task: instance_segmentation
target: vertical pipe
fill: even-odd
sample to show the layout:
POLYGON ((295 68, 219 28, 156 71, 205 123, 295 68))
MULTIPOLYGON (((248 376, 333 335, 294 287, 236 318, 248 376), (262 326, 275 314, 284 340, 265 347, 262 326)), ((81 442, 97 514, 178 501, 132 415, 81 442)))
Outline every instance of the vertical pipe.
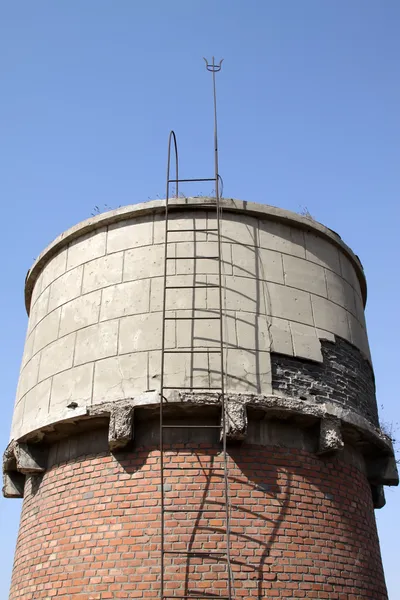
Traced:
POLYGON ((232 598, 232 577, 230 557, 230 508, 229 493, 228 470, 227 459, 228 461, 226 437, 226 415, 224 362, 223 325, 223 306, 222 283, 222 254, 221 231, 221 210, 219 192, 219 174, 218 151, 217 99, 216 92, 215 65, 215 61, 213 56, 213 66, 212 70, 213 84, 214 116, 214 164, 217 222, 218 252, 219 259, 218 264, 219 302, 220 331, 221 387, 221 403, 223 436, 222 434, 223 448, 224 473, 225 508, 226 518, 226 550, 228 577, 228 592, 229 600, 232 598))

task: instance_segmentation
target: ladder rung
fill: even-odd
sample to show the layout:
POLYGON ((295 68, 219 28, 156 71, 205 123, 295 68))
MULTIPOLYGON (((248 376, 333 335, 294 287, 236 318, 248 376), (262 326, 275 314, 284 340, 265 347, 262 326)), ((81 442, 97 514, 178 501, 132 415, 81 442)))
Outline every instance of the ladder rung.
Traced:
POLYGON ((194 232, 214 232, 218 231, 218 228, 198 228, 194 229, 190 228, 186 228, 182 229, 167 229, 167 233, 194 232))
POLYGON ((197 316, 199 317, 193 316, 191 317, 187 316, 189 317, 165 317, 165 320, 213 320, 220 320, 221 317, 217 316, 209 316, 211 317, 205 316, 197 316))
POLYGON ((200 285, 195 285, 189 286, 185 285, 181 286, 166 286, 165 289, 193 289, 212 288, 217 288, 220 286, 217 284, 209 284, 203 285, 205 284, 198 284, 200 285))
POLYGON ((225 513, 225 509, 164 509, 164 512, 173 513, 183 512, 186 513, 221 513, 221 512, 225 513))
MULTIPOLYGON (((215 177, 214 178, 210 178, 190 179, 170 179, 169 178, 168 183, 172 183, 191 182, 212 182, 216 181, 215 177)), ((214 199, 212 203, 216 203, 214 199)))
POLYGON ((172 354, 191 353, 189 354, 202 353, 221 353, 221 350, 205 350, 190 349, 186 350, 164 350, 164 353, 172 354))
POLYGON ((179 257, 166 257, 167 260, 185 260, 210 259, 208 260, 215 259, 219 259, 219 256, 181 256, 179 257))
POLYGON ((212 429, 216 428, 217 429, 221 429, 221 425, 164 425, 161 427, 166 428, 191 428, 195 429, 200 428, 207 428, 212 429))
POLYGON ((204 596, 195 595, 194 597, 193 595, 189 596, 163 596, 163 600, 166 600, 170 598, 189 598, 187 599, 193 598, 193 600, 197 600, 200 598, 209 598, 212 600, 217 600, 215 599, 224 600, 232 600, 227 596, 210 596, 210 594, 208 594, 204 596))
POLYGON ((222 390, 221 386, 217 387, 213 387, 197 386, 163 386, 163 390, 170 389, 175 389, 180 390, 178 389, 187 390, 202 390, 206 391, 215 390, 222 390))
POLYGON ((218 470, 225 471, 224 467, 220 467, 208 466, 203 465, 198 467, 171 467, 163 465, 163 470, 198 470, 205 469, 215 471, 213 470, 218 470))
POLYGON ((226 552, 214 552, 216 551, 211 552, 191 551, 181 551, 175 550, 177 551, 169 550, 163 550, 161 551, 165 554, 181 554, 186 555, 207 556, 226 556, 226 552))

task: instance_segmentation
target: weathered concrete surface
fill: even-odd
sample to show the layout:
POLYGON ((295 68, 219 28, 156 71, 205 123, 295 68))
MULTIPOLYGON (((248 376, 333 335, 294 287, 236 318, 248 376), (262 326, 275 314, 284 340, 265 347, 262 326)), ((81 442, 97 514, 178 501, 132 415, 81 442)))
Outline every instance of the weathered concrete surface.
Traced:
MULTIPOLYGON (((14 413, 12 437, 16 439, 62 418, 71 402, 79 407, 137 396, 150 389, 160 389, 161 329, 164 241, 163 201, 158 201, 112 211, 80 224, 66 232, 41 255, 28 275, 26 289, 30 318, 14 413)), ((226 391, 234 393, 272 394, 270 351, 322 362, 320 339, 340 335, 369 355, 363 311, 364 277, 359 262, 338 236, 319 224, 289 212, 262 205, 223 200, 222 237, 226 391)), ((215 226, 215 200, 194 198, 172 201, 171 223, 175 229, 168 245, 168 257, 215 255, 216 239, 214 234, 179 232, 183 228, 205 229, 215 226)), ((169 357, 165 369, 167 386, 218 386, 218 357, 210 352, 192 357, 187 353, 169 357)), ((168 322, 167 342, 168 348, 213 350, 219 343, 219 333, 212 320, 168 322)), ((169 316, 215 316, 220 304, 216 289, 184 290, 169 292, 166 306, 169 316)), ((216 283, 215 260, 169 260, 168 284, 216 283)))
POLYGON ((332 418, 323 418, 320 422, 320 431, 319 448, 318 450, 319 454, 325 454, 340 450, 344 447, 344 443, 341 428, 340 420, 332 418))

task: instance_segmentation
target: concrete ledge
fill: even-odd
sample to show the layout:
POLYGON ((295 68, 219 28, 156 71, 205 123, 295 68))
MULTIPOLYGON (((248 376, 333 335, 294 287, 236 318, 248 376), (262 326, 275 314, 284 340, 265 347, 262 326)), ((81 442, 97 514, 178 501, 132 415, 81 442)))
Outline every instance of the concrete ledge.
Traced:
MULTIPOLYGON (((229 442, 246 441, 250 409, 254 421, 266 419, 290 423, 298 429, 305 429, 315 436, 315 452, 322 455, 340 451, 347 446, 355 446, 364 456, 368 480, 376 488, 381 485, 397 485, 399 480, 392 444, 389 438, 354 411, 344 409, 333 401, 317 404, 294 398, 245 394, 227 394, 225 399, 226 405, 225 423, 227 438, 229 442), (315 425, 320 426, 314 435, 315 425)), ((47 438, 51 437, 51 441, 76 430, 79 424, 95 430, 99 423, 109 423, 108 443, 110 451, 115 452, 124 448, 134 439, 134 409, 145 409, 151 419, 158 415, 159 397, 158 392, 149 392, 134 398, 91 406, 72 418, 63 420, 36 431, 22 439, 11 442, 4 453, 3 470, 6 475, 4 493, 9 497, 20 497, 21 480, 17 475, 28 473, 39 473, 45 470, 45 456, 40 450, 40 446, 47 444, 47 438), (33 440, 40 443, 34 445, 33 440)), ((214 411, 221 408, 221 401, 218 394, 206 393, 181 393, 176 391, 165 406, 165 414, 171 417, 189 417, 197 409, 207 415, 207 406, 214 411)))

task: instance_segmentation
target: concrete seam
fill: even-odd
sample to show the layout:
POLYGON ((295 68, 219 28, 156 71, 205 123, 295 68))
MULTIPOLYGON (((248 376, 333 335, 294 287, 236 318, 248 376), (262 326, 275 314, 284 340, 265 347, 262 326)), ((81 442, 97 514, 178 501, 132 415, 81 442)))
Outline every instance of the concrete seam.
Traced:
POLYGON ((117 330, 117 342, 116 355, 119 356, 120 337, 120 330, 121 318, 118 319, 117 330))
POLYGON ((96 367, 97 361, 93 361, 92 366, 92 372, 91 391, 91 395, 90 404, 93 405, 94 393, 94 389, 95 377, 96 367))
MULTIPOLYGON (((74 337, 75 335, 73 347, 72 360, 72 367, 69 368, 71 368, 75 366, 75 356, 77 341, 77 332, 73 332, 74 337)), ((67 368, 66 370, 68 370, 67 368)))
POLYGON ((47 411, 50 416, 51 401, 52 397, 53 379, 53 374, 50 378, 50 386, 49 395, 47 411))

